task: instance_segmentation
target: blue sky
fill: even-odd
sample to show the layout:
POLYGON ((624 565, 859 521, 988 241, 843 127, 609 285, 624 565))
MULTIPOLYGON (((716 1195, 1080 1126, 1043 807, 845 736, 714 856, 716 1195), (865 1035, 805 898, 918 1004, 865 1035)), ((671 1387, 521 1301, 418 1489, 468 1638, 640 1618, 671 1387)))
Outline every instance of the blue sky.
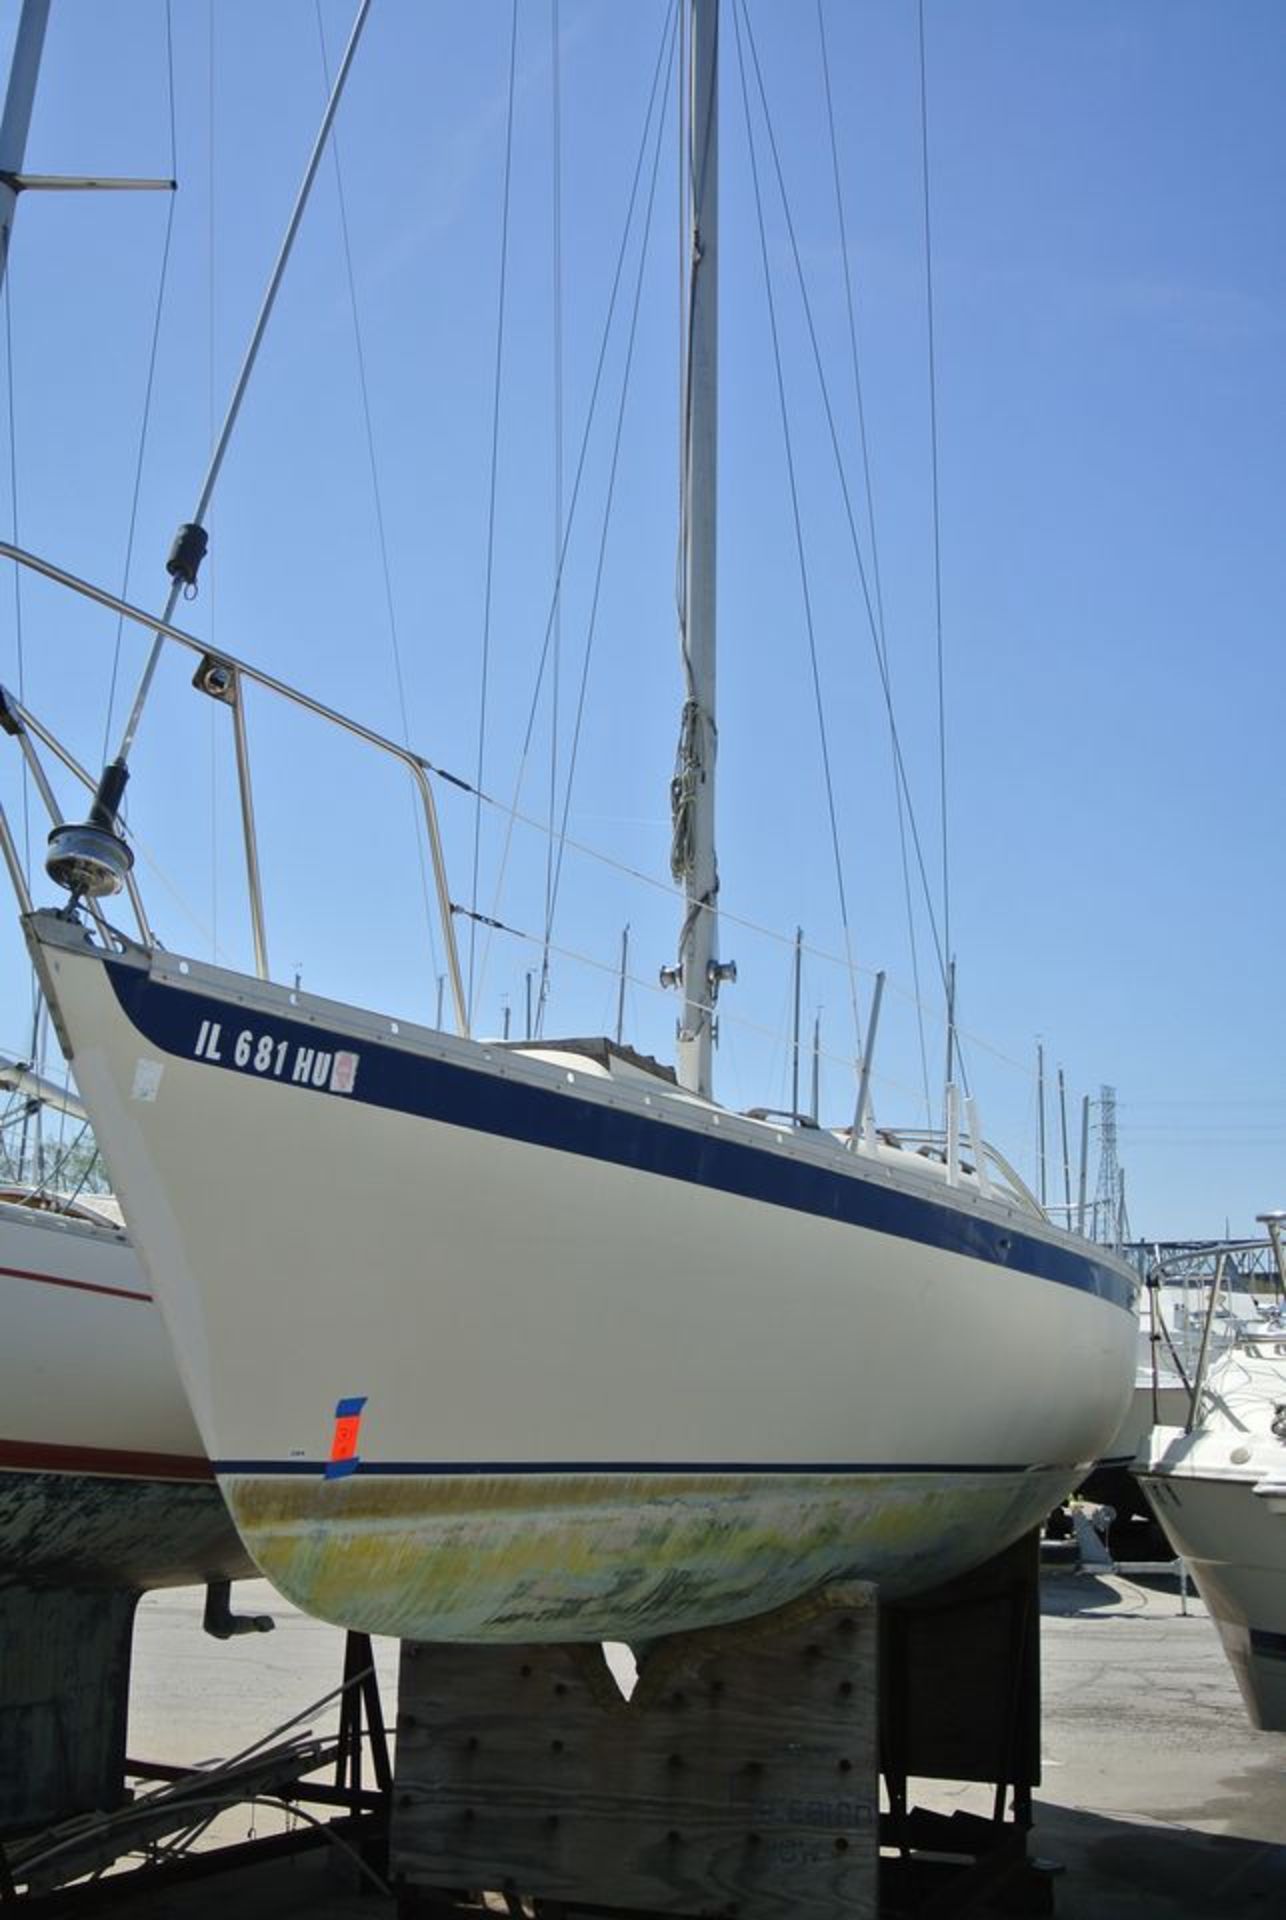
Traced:
MULTIPOLYGON (((1276 884, 1286 345, 1286 19, 1275 3, 926 6, 953 945, 961 1024, 986 1130, 1034 1176, 1036 1036, 1073 1097, 1116 1086, 1133 1225, 1155 1236, 1248 1229, 1286 1193, 1276 884)), ((642 1046, 668 1052, 675 1004, 652 989, 678 914, 666 881, 668 795, 679 696, 673 581, 677 402, 676 140, 663 130, 611 513, 601 538, 642 223, 632 233, 569 543, 553 730, 547 675, 520 784, 522 742, 550 606, 555 546, 551 5, 520 0, 484 785, 543 817, 549 809, 551 735, 565 777, 602 537, 599 602, 569 820, 571 834, 618 864, 567 854, 547 1031, 598 1029, 615 1019, 613 964, 628 919, 631 1032, 642 1046)), ((344 195, 410 736, 434 761, 475 771, 487 536, 510 6, 377 0, 338 126, 344 195)), ((848 990, 732 19, 726 8, 721 436, 720 848, 728 953, 740 982, 723 1003, 718 1090, 731 1104, 789 1098, 790 939, 800 924, 806 1020, 822 1008, 824 1117, 839 1121, 853 1101, 848 990)), ((334 169, 323 170, 212 512, 211 559, 185 620, 208 637, 398 736, 402 727, 334 169)), ((129 591, 152 608, 164 595, 163 561, 208 453, 325 98, 315 0, 182 0, 174 9, 178 195, 129 591)), ((913 799, 936 895, 940 858, 933 543, 916 8, 826 0, 889 656, 913 799)), ((168 205, 163 196, 26 197, 10 274, 17 523, 26 545, 119 588, 168 205)), ((429 950, 413 817, 399 781, 258 701, 250 708, 274 973, 391 1012, 433 1016, 439 962, 429 950)), ((761 119, 755 122, 852 937, 864 1009, 873 969, 890 971, 878 1060, 882 1120, 924 1117, 888 729, 761 119)), ((569 499, 653 69, 664 41, 666 1, 561 0, 564 503, 569 499)), ((139 742, 130 816, 153 919, 167 945, 250 964, 226 720, 167 662, 139 742)), ((166 174, 171 166, 161 0, 55 0, 27 163, 32 171, 166 174)), ((815 8, 749 4, 849 483, 866 531, 815 8)), ((34 709, 90 764, 102 759, 114 624, 23 585, 22 672, 34 709)), ((543 924, 546 841, 484 816, 479 904, 525 934, 543 924)), ((518 1028, 540 942, 496 935, 474 954, 478 1026, 518 1028)), ((942 1074, 942 1019, 923 901, 915 916, 932 1098, 942 1074)), ((449 789, 443 799, 454 895, 470 896, 472 812, 449 789)), ((21 1045, 26 989, 17 943, 0 959, 0 1037, 21 1045)), ((352 18, 347 0, 322 0, 330 63, 352 18)), ((13 601, 6 597, 4 672, 19 675, 13 601)), ((133 687, 140 642, 127 638, 119 685, 133 687)), ((0 519, 13 526, 9 462, 0 476, 0 519)), ((11 761, 0 794, 21 817, 11 761)))

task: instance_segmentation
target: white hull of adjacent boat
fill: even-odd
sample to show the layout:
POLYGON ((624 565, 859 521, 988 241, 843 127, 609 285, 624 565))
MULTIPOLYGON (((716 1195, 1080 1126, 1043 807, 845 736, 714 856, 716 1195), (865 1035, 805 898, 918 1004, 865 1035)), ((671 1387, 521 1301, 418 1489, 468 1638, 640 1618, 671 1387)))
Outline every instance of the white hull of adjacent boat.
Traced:
POLYGON ((895 1593, 927 1588, 988 1557, 1038 1522, 1098 1456, 1119 1426, 1136 1365, 1133 1276, 1019 1209, 845 1152, 830 1136, 802 1136, 710 1108, 660 1084, 424 1032, 158 954, 133 951, 108 965, 74 926, 37 914, 29 931, 82 1093, 169 1320, 192 1405, 242 1537, 262 1569, 292 1601, 335 1622, 415 1639, 632 1639, 757 1613, 833 1577, 871 1577, 895 1593))
POLYGON ((1153 1434, 1147 1466, 1138 1470, 1154 1509, 1177 1553, 1186 1561, 1215 1622, 1253 1724, 1268 1731, 1286 1732, 1286 1514, 1275 1511, 1256 1487, 1266 1469, 1266 1462, 1238 1469, 1227 1466, 1233 1437, 1226 1433, 1185 1435, 1181 1429, 1158 1428, 1153 1434))
POLYGON ((1106 1451, 1101 1467, 1127 1467, 1132 1464, 1155 1426, 1174 1426, 1185 1418, 1191 1397, 1190 1390, 1176 1375, 1162 1374, 1154 1384, 1149 1368, 1138 1373, 1125 1418, 1106 1451))
POLYGON ((1286 1341, 1269 1337, 1230 1350, 1212 1370, 1202 1401, 1201 1424, 1190 1433, 1178 1428, 1156 1428, 1135 1469, 1173 1546, 1188 1564, 1219 1631, 1253 1723, 1267 1731, 1286 1731, 1286 1444, 1277 1429, 1286 1427, 1286 1341))
POLYGON ((244 1574, 249 1564, 226 1512, 181 1386, 173 1350, 137 1255, 119 1227, 4 1200, 0 1210, 0 1583, 98 1583, 145 1588, 244 1574))

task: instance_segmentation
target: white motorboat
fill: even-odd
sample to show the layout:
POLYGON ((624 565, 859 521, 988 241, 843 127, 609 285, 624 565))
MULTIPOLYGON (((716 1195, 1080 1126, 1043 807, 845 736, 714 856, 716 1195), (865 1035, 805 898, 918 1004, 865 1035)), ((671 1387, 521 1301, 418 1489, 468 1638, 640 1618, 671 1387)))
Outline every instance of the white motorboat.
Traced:
POLYGON ((1286 1732, 1286 1326, 1242 1340, 1212 1367, 1197 1426, 1156 1427, 1135 1469, 1176 1552, 1187 1562, 1218 1629, 1253 1723, 1267 1730, 1286 1732))
MULTIPOLYGON (((1286 1314, 1281 1306, 1286 1287, 1282 1232, 1285 1215, 1265 1215, 1278 1275, 1277 1304, 1243 1327, 1206 1372, 1204 1354, 1197 1364, 1190 1415, 1183 1425, 1157 1427, 1142 1450, 1135 1469, 1174 1548, 1187 1564, 1217 1626, 1252 1722, 1268 1731, 1286 1731, 1286 1314)), ((1214 1322, 1218 1288, 1212 1293, 1207 1326, 1214 1322)))
POLYGON ((1098 1465, 1100 1469, 1130 1469, 1153 1426, 1181 1423, 1191 1398, 1190 1388, 1178 1373, 1168 1366, 1158 1365, 1154 1379, 1152 1362, 1150 1356, 1140 1359, 1136 1372, 1134 1386, 1125 1417, 1098 1465))
POLYGON ((1232 1241, 1205 1246, 1198 1256, 1188 1251, 1176 1256, 1158 1250, 1141 1297, 1138 1352, 1134 1391, 1125 1417, 1100 1468, 1130 1468, 1154 1425, 1182 1426, 1191 1408, 1192 1386, 1205 1350, 1207 1361, 1215 1359, 1238 1339, 1254 1332, 1263 1319, 1263 1310, 1243 1268, 1270 1248, 1267 1241, 1232 1241))
MULTIPOLYGON (((456 1036, 212 966, 108 930, 95 903, 125 876, 117 819, 138 703, 88 825, 55 830, 49 869, 94 910, 25 913, 28 941, 103 1153, 163 1306, 195 1417, 242 1538, 262 1570, 299 1606, 341 1624, 411 1638, 473 1641, 639 1639, 761 1613, 829 1579, 871 1578, 892 1595, 928 1589, 994 1554, 1035 1525, 1105 1452, 1134 1380, 1137 1279, 1117 1256, 1056 1227, 984 1148, 973 1109, 948 1088, 946 1134, 925 1154, 874 1128, 868 1094, 875 1007, 859 1063, 855 1126, 835 1132, 721 1108, 710 1085, 717 995, 733 970, 718 958, 714 841, 715 4, 693 8, 692 251, 684 462, 683 715, 675 840, 685 897, 676 985, 682 1006, 676 1075, 606 1042, 506 1046, 470 1038, 428 763, 174 627, 177 590, 196 576, 200 514, 175 545, 175 593, 161 622, 94 588, 91 596, 198 655, 197 686, 239 713, 237 688, 257 681, 402 761, 425 806, 460 1030, 456 1036)), ((265 974, 252 815, 246 814, 252 917, 265 974)), ((86 590, 46 564, 6 547, 19 562, 86 590)))

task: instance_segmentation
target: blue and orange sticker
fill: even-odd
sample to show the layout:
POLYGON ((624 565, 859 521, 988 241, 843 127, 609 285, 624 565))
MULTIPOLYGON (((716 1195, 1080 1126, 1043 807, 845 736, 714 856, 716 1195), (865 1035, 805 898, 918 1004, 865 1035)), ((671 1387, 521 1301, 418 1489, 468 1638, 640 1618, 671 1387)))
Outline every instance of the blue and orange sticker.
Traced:
POLYGON ((366 1396, 342 1398, 336 1405, 334 1430, 330 1454, 324 1470, 324 1477, 330 1479, 342 1477, 353 1473, 360 1463, 357 1450, 362 1411, 366 1404, 366 1396))

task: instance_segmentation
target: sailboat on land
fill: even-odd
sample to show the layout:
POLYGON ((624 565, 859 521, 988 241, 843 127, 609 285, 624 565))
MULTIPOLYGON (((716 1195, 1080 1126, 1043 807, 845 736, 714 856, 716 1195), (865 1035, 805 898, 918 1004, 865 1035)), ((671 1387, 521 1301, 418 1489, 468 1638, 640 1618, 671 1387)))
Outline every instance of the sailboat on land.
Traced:
MULTIPOLYGON (((235 1578, 253 1570, 223 1506, 181 1385, 172 1348, 146 1275, 112 1196, 63 1192, 58 1174, 31 1180, 21 1151, 14 1176, 0 1190, 0 1597, 7 1601, 8 1644, 0 1646, 0 1699, 9 1702, 8 1682, 31 1708, 36 1681, 16 1669, 18 1594, 35 1590, 34 1618, 53 1589, 129 1590, 235 1578)), ((25 149, 46 32, 48 5, 27 3, 17 22, 0 123, 0 283, 6 277, 19 192, 113 187, 166 189, 172 182, 74 179, 24 173, 25 149)), ((0 1086, 11 1088, 24 1100, 23 1131, 34 1110, 59 1112, 85 1126, 79 1101, 23 1064, 0 1060, 0 1086)), ((0 1797, 0 1820, 24 1801, 0 1797)))
MULTIPOLYGON (((265 1575, 305 1610, 352 1627, 428 1641, 635 1640, 755 1615, 833 1579, 869 1578, 891 1595, 925 1590, 988 1558, 1036 1524, 1102 1453, 1120 1421, 1134 1379, 1136 1277, 1114 1254, 1055 1227, 964 1123, 952 1090, 946 1134, 928 1155, 870 1122, 868 1040, 855 1126, 833 1132, 721 1108, 711 1092, 714 1027, 720 985, 714 828, 717 243, 716 0, 697 0, 691 15, 691 260, 684 446, 683 727, 677 792, 685 901, 675 985, 682 1001, 676 1072, 607 1042, 488 1044, 469 1037, 455 961, 456 1036, 205 964, 107 929, 97 905, 129 861, 117 822, 125 755, 108 772, 91 822, 51 835, 50 871, 72 890, 74 908, 25 914, 28 941, 104 1154, 163 1304, 196 1419, 242 1539, 265 1575)), ((194 649, 204 690, 231 703, 248 679, 301 695, 127 607, 169 643, 194 649)), ((451 954, 452 921, 426 763, 304 698, 303 705, 403 759, 422 793, 451 954)), ((171 564, 194 567, 190 540, 171 564)))

